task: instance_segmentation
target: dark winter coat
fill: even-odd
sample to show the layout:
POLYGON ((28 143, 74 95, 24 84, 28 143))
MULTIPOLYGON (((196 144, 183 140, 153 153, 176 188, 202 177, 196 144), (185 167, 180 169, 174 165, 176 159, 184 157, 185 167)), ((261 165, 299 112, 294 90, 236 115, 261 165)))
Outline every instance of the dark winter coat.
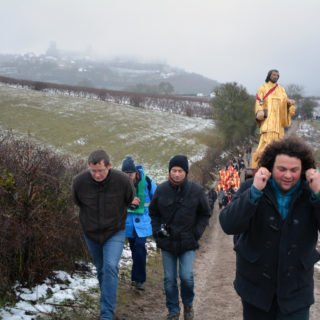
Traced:
POLYGON ((234 284, 237 293, 246 301, 265 311, 269 310, 273 299, 276 294, 279 307, 283 313, 290 313, 311 305, 314 301, 314 282, 313 277, 314 265, 320 258, 316 248, 320 223, 320 200, 311 198, 312 194, 306 182, 302 181, 301 186, 293 195, 291 200, 288 214, 285 220, 282 220, 277 208, 277 200, 270 184, 268 183, 261 198, 254 204, 250 202, 250 188, 254 179, 250 179, 241 185, 240 189, 229 205, 220 212, 220 222, 223 229, 226 233, 236 235, 234 249, 237 255, 236 278, 234 284))
POLYGON ((238 159, 238 164, 239 170, 241 170, 245 168, 245 165, 244 160, 242 157, 238 159))
POLYGON ((229 201, 229 197, 226 195, 224 195, 222 199, 222 204, 223 206, 227 206, 229 201))
POLYGON ((125 174, 120 171, 114 169, 110 169, 106 178, 101 182, 94 181, 88 169, 76 176, 73 181, 72 192, 74 201, 80 208, 80 212, 79 216, 81 225, 86 236, 96 242, 102 244, 116 233, 121 230, 125 229, 127 213, 127 206, 133 201, 134 195, 134 188, 131 179, 125 174))
POLYGON ((152 221, 153 234, 156 240, 157 246, 162 249, 178 255, 190 250, 196 250, 199 246, 198 241, 202 235, 208 223, 210 216, 210 211, 207 197, 202 187, 195 183, 186 179, 181 185, 174 186, 169 180, 159 185, 150 204, 149 211, 152 221), (158 234, 161 224, 168 224, 168 230, 171 237, 162 237, 158 234))
POLYGON ((213 188, 209 190, 208 195, 212 202, 214 203, 217 199, 217 193, 214 188, 213 188))

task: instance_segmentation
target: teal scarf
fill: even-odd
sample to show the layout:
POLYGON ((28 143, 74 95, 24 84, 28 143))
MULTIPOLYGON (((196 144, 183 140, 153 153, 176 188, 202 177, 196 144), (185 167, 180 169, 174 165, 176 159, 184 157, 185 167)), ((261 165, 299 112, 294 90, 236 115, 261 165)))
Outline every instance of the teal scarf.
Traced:
POLYGON ((291 190, 284 194, 282 194, 278 186, 275 181, 272 178, 269 180, 272 188, 275 193, 277 201, 279 213, 280 213, 282 220, 284 220, 287 216, 289 209, 289 207, 292 196, 296 191, 299 187, 301 183, 301 177, 298 182, 291 190))

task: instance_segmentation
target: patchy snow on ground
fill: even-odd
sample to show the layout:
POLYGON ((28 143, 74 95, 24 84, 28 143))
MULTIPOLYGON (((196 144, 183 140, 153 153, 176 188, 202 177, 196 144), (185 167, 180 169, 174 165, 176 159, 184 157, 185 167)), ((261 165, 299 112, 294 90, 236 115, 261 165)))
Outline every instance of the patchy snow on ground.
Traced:
MULTIPOLYGON (((99 287, 95 265, 90 263, 85 265, 91 270, 85 274, 81 273, 81 274, 74 273, 72 276, 64 271, 56 271, 55 274, 56 281, 52 285, 52 280, 46 279, 43 284, 38 285, 31 289, 23 288, 20 284, 16 284, 14 288, 17 296, 20 298, 19 302, 13 307, 8 307, 4 309, 0 309, 0 319, 7 320, 32 320, 43 312, 48 313, 55 311, 55 305, 63 302, 66 300, 74 300, 80 291, 86 291, 91 288, 99 287)), ((125 245, 120 262, 120 268, 122 267, 131 265, 131 252, 128 245, 125 245)), ((156 250, 156 245, 154 241, 148 240, 147 243, 147 249, 150 255, 156 250)))
POLYGON ((18 283, 15 287, 16 294, 21 300, 13 307, 0 310, 0 317, 6 320, 31 320, 36 318, 34 317, 42 312, 50 313, 54 311, 54 306, 51 304, 58 304, 66 300, 74 300, 76 295, 80 291, 84 291, 89 289, 89 288, 98 286, 98 281, 96 275, 96 270, 93 264, 86 265, 92 270, 86 276, 75 274, 72 276, 63 271, 55 271, 55 277, 59 283, 51 284, 51 280, 47 279, 43 284, 38 285, 30 290, 22 287, 18 283))
MULTIPOLYGON (((319 144, 320 138, 320 131, 316 129, 313 125, 312 126, 313 122, 307 122, 301 121, 299 124, 299 128, 296 133, 298 136, 306 140, 309 145, 310 145, 316 150, 320 148, 320 142, 319 144)), ((315 122, 319 120, 314 120, 314 124, 315 122)))
POLYGON ((299 133, 307 136, 310 137, 312 132, 313 132, 313 127, 309 124, 305 122, 301 122, 299 126, 299 133))

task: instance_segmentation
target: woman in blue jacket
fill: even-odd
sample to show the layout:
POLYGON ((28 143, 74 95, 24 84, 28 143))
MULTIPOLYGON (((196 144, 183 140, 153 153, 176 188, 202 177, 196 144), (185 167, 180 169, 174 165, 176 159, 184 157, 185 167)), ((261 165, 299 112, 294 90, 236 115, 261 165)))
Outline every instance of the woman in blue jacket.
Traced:
POLYGON ((128 174, 128 175, 133 181, 135 189, 135 196, 133 201, 128 208, 128 214, 126 222, 126 236, 128 239, 132 255, 133 262, 131 275, 132 285, 141 290, 145 290, 146 272, 146 258, 147 252, 145 244, 148 236, 152 235, 151 219, 149 215, 149 205, 157 187, 155 183, 152 179, 145 175, 143 167, 140 165, 136 167, 132 156, 126 156, 122 164, 122 171, 128 174))

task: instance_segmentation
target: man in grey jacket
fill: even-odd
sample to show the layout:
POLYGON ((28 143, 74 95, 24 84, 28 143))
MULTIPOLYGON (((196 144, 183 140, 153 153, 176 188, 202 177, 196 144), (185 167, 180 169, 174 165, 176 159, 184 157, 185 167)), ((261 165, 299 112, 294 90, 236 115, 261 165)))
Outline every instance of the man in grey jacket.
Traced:
POLYGON ((316 249, 320 227, 320 174, 315 168, 315 162, 311 148, 302 141, 294 137, 290 137, 285 139, 274 142, 267 146, 259 161, 259 168, 254 177, 242 183, 240 189, 227 207, 221 212, 219 217, 222 228, 226 233, 235 235, 234 239, 237 258, 235 288, 242 300, 243 308, 243 320, 249 320, 263 319, 270 320, 308 320, 310 305, 314 303, 314 283, 313 278, 314 264, 320 259, 320 255, 316 249))
POLYGON ((112 320, 116 301, 118 282, 118 265, 122 253, 125 240, 125 225, 127 214, 127 207, 133 201, 134 195, 134 189, 130 178, 120 171, 111 168, 109 155, 103 150, 96 150, 90 154, 88 160, 89 168, 76 176, 73 181, 72 190, 73 197, 75 204, 80 207, 80 212, 79 216, 81 225, 84 232, 85 239, 97 269, 98 278, 101 292, 100 303, 101 313, 100 320, 112 320))

